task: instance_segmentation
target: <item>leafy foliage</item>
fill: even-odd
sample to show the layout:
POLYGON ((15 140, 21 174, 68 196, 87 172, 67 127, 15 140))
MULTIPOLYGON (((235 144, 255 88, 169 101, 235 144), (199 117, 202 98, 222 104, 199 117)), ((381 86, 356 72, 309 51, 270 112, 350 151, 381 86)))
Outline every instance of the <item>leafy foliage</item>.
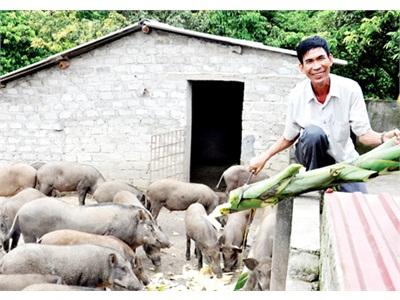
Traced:
POLYGON ((0 33, 1 37, 0 60, 0 74, 4 74, 38 61, 53 54, 63 51, 104 35, 129 24, 123 16, 115 12, 87 11, 2 11, 0 14, 0 33))
POLYGON ((334 73, 349 77, 359 82, 367 98, 395 99, 399 94, 400 26, 400 11, 233 11, 153 11, 0 11, 0 74, 4 74, 35 62, 51 55, 104 35, 145 18, 154 19, 175 26, 207 33, 260 42, 270 46, 292 49, 305 37, 317 34, 327 38, 334 56, 349 61, 346 67, 335 67, 334 73))
POLYGON ((345 76, 351 77, 359 82, 363 89, 365 94, 372 98, 390 98, 395 99, 399 92, 399 76, 400 42, 400 11, 363 11, 347 12, 343 11, 335 14, 334 26, 339 29, 330 33, 332 39, 338 41, 336 49, 337 55, 346 60, 350 63, 340 71, 345 76))

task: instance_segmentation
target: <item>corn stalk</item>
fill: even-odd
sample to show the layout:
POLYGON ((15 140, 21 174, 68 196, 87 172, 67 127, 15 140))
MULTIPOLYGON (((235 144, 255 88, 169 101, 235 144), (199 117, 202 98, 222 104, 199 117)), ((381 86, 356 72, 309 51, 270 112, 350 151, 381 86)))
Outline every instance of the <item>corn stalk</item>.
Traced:
POLYGON ((276 204, 286 198, 296 196, 303 193, 319 190, 323 190, 329 187, 334 187, 346 182, 364 182, 371 178, 391 172, 396 170, 400 170, 400 145, 396 143, 396 138, 392 139, 364 154, 354 161, 350 162, 344 162, 317 169, 311 170, 306 172, 302 171, 303 166, 299 164, 292 164, 276 175, 270 178, 248 185, 242 186, 230 192, 228 202, 217 207, 214 216, 222 214, 225 215, 233 212, 247 209, 258 208, 276 204))

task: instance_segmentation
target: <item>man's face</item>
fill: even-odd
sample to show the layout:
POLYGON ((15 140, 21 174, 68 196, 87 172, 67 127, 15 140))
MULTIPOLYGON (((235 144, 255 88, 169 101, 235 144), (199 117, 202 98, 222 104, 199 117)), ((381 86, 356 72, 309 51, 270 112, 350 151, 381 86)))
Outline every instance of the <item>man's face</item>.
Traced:
POLYGON ((323 48, 315 48, 311 49, 304 55, 303 59, 303 63, 299 65, 300 70, 310 79, 313 85, 320 85, 325 84, 329 82, 329 77, 330 69, 333 63, 333 58, 331 54, 328 55, 323 48))

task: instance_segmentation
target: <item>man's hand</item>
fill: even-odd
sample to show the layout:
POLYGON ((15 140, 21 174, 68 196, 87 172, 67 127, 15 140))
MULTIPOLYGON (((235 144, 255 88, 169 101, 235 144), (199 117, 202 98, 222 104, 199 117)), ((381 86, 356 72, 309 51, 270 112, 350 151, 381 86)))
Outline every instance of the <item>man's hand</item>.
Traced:
POLYGON ((269 157, 268 157, 265 153, 258 156, 254 157, 250 160, 249 167, 249 171, 255 174, 256 175, 263 169, 269 157))
POLYGON ((276 154, 286 149, 292 145, 295 142, 299 135, 294 139, 292 140, 286 140, 283 136, 281 137, 265 152, 257 156, 252 158, 249 163, 249 171, 256 175, 263 169, 267 161, 276 154))
POLYGON ((396 137, 396 143, 399 144, 400 144, 400 130, 396 128, 394 129, 384 133, 383 136, 383 141, 385 142, 390 139, 394 137, 396 137))

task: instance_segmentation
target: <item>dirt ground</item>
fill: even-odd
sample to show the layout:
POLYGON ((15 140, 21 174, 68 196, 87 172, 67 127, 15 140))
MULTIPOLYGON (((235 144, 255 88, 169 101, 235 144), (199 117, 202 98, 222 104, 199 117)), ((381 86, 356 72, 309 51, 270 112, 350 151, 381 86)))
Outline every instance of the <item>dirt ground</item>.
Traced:
MULTIPOLYGON (((206 265, 201 271, 197 270, 197 260, 194 255, 194 245, 192 241, 191 246, 191 260, 186 262, 186 237, 184 219, 185 211, 173 211, 171 212, 164 208, 162 208, 158 217, 157 221, 163 232, 167 234, 172 244, 170 248, 161 249, 161 265, 157 270, 146 256, 141 246, 137 250, 137 254, 142 260, 146 273, 150 279, 150 283, 145 290, 154 291, 163 291, 167 290, 178 291, 232 291, 240 274, 240 269, 235 272, 223 273, 223 277, 219 279, 214 276, 206 265)), ((58 199, 73 204, 78 205, 78 198, 74 193, 70 193, 58 199)), ((86 200, 86 204, 95 204, 96 202, 92 200, 89 194, 86 200)))
POLYGON ((162 249, 162 263, 158 270, 156 270, 141 248, 137 252, 142 259, 144 265, 148 275, 152 278, 148 290, 189 290, 202 291, 200 290, 220 291, 227 290, 232 291, 236 282, 237 277, 240 275, 240 271, 224 273, 222 279, 219 279, 209 272, 209 268, 205 267, 199 272, 197 268, 197 260, 194 255, 194 243, 191 241, 191 260, 186 262, 186 237, 184 221, 185 211, 175 211, 171 212, 163 207, 157 220, 162 229, 168 236, 173 245, 169 248, 162 249))

